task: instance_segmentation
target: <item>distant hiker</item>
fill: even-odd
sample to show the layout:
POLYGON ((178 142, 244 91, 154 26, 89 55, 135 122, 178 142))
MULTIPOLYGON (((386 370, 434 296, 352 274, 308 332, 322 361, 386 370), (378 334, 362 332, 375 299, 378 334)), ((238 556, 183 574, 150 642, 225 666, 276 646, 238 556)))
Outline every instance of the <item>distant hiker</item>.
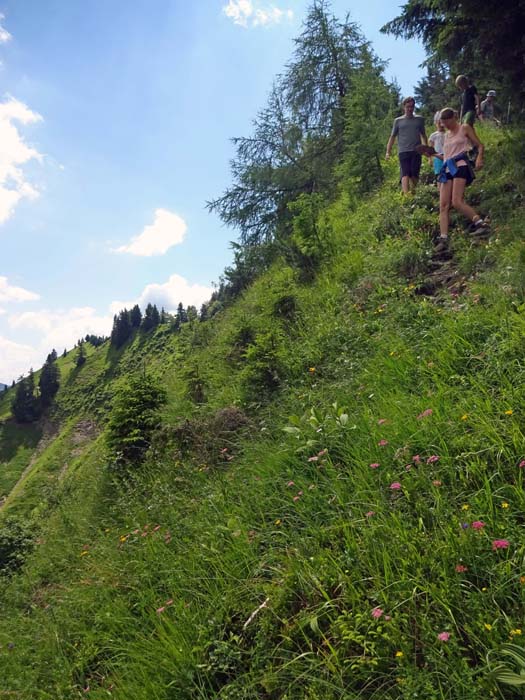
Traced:
POLYGON ((459 75, 455 81, 456 86, 462 91, 462 101, 460 115, 460 121, 464 124, 473 125, 480 107, 480 100, 476 86, 472 84, 467 76, 463 75, 459 75))
POLYGON ((437 130, 430 135, 429 140, 429 145, 433 148, 435 152, 432 156, 433 169, 436 176, 440 174, 443 165, 444 143, 446 131, 445 127, 440 118, 438 118, 436 122, 437 130))
POLYGON ((486 99, 481 102, 480 107, 479 116, 482 121, 498 125, 500 125, 499 119, 496 119, 495 114, 498 110, 494 100, 496 96, 496 90, 489 90, 486 95, 486 99))
POLYGON ((419 176, 421 164, 421 155, 415 151, 415 147, 422 143, 427 144, 425 129, 424 118, 414 114, 415 106, 415 98, 408 97, 403 100, 404 115, 395 119, 391 135, 387 143, 385 159, 389 159, 394 142, 398 137, 398 154, 400 165, 402 191, 406 194, 415 189, 419 176))
POLYGON ((440 192, 440 236, 437 241, 435 252, 440 253, 448 251, 449 212, 451 206, 463 214, 472 221, 470 232, 474 237, 488 234, 488 225, 473 208, 464 202, 465 187, 473 181, 474 177, 467 155, 470 148, 475 145, 478 150, 475 166, 477 170, 483 167, 484 147, 474 130, 469 124, 460 124, 453 109, 446 108, 441 111, 440 118, 446 129, 444 144, 444 160, 439 177, 441 183, 440 192))

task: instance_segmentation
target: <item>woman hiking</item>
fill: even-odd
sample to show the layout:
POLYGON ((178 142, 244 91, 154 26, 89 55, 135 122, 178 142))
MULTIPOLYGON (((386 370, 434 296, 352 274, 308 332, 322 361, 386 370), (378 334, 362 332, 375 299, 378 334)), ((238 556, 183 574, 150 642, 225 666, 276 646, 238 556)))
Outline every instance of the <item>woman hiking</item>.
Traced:
POLYGON ((436 242, 435 252, 442 253, 448 251, 449 213, 451 206, 459 211, 471 221, 470 233, 475 236, 488 234, 488 224, 481 218, 477 212, 464 201, 465 188, 472 182, 475 176, 469 163, 467 153, 473 146, 477 146, 478 152, 475 163, 475 169, 483 168, 484 147, 474 130, 469 124, 462 124, 458 121, 455 111, 449 107, 440 111, 440 119, 447 130, 444 142, 443 166, 439 175, 440 186, 440 235, 436 242))

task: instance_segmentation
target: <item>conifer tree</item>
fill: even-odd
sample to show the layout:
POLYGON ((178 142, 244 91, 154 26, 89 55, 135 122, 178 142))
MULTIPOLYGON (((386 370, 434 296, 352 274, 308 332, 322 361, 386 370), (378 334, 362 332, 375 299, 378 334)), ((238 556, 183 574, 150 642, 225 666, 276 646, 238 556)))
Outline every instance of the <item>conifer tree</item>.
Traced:
POLYGON ((140 308, 136 303, 130 311, 130 324, 133 329, 137 329, 140 328, 142 320, 142 316, 140 308))
POLYGON ((59 369, 56 363, 56 351, 54 354, 55 359, 53 359, 53 352, 49 355, 42 369, 39 380, 40 398, 41 405, 44 410, 51 405, 60 385, 59 378, 59 369))
POLYGON ((16 387, 16 391, 12 401, 11 408, 16 421, 20 423, 28 423, 33 422, 38 419, 39 415, 38 404, 38 400, 34 392, 35 386, 33 370, 31 369, 27 378, 21 377, 16 387))
POLYGON ((79 342, 78 349, 78 353, 75 361, 75 365, 77 368, 81 368, 85 363, 86 361, 86 357, 83 342, 79 342))

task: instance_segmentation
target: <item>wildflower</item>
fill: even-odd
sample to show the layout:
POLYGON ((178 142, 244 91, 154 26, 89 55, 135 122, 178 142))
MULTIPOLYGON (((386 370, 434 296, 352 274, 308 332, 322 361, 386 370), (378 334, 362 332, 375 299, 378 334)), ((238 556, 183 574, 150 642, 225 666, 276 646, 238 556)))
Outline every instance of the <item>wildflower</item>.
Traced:
POLYGON ((397 652, 396 650, 395 657, 397 658, 401 658, 405 655, 404 654, 402 651, 398 650, 397 652))
POLYGON ((165 606, 162 606, 158 608, 157 607, 156 612, 158 614, 162 614, 165 610, 165 606))
POLYGON ((504 502, 501 503, 501 507, 502 509, 506 509, 509 508, 509 503, 504 501, 504 502))
POLYGON ((380 466, 380 464, 378 463, 371 463, 369 466, 370 468, 375 469, 379 468, 380 466))
POLYGON ((170 600, 166 601, 165 605, 168 606, 174 605, 172 604, 174 603, 173 599, 168 599, 170 600))
POLYGON ((325 456, 328 452, 328 448, 327 450, 326 448, 320 451, 319 450, 318 457, 320 457, 325 456))
POLYGON ((384 615, 384 620, 387 621, 391 621, 392 617, 389 615, 384 615))
POLYGON ((505 414, 506 415, 511 416, 513 414, 513 410, 511 409, 509 409, 504 412, 505 414))
POLYGON ((419 454, 418 455, 414 455, 412 458, 412 461, 416 464, 420 464, 421 462, 421 458, 419 454))
POLYGON ((427 458, 426 463, 429 464, 436 463, 441 458, 437 455, 432 455, 427 458))
POLYGON ((521 585, 525 585, 525 576, 521 575, 519 580, 521 585))
POLYGON ((520 462, 518 466, 521 468, 525 468, 525 459, 521 461, 520 462))
POLYGON ((473 521, 471 525, 472 528, 478 531, 483 529, 484 526, 485 528, 485 523, 482 521, 473 521))
POLYGON ((400 482, 392 482, 392 483, 389 488, 392 490, 399 490, 403 487, 402 486, 400 482))
POLYGON ((295 482, 291 480, 287 483, 287 487, 290 487, 295 485, 295 482))
POLYGON ((277 519, 275 522, 275 524, 276 526, 280 526, 282 522, 281 519, 277 519))
POLYGON ((378 446, 384 446, 388 445, 388 440, 382 439, 378 442, 378 446))
POLYGON ((492 625, 489 623, 484 623, 484 627, 487 631, 491 631, 492 629, 492 625))
POLYGON ((296 502, 299 500, 300 500, 300 496, 298 495, 297 495, 293 497, 293 501, 296 502))
POLYGON ((467 571, 468 571, 468 567, 462 564, 458 564, 455 568, 455 571, 459 573, 463 573, 467 571))
POLYGON ((442 482, 439 480, 433 480, 432 483, 434 486, 438 487, 442 486, 442 482))
POLYGON ((159 531, 157 530, 161 529, 161 525, 159 524, 160 525, 156 525, 153 529, 153 531, 159 531))
POLYGON ((126 542, 127 538, 127 536, 123 535, 122 534, 119 538, 119 541, 122 543, 126 542))
MULTIPOLYGON (((368 518, 369 518, 375 515, 375 511, 369 511, 364 515, 368 518)), ((523 578, 525 578, 524 576, 523 578)))
POLYGON ((518 636, 522 635, 522 630, 519 628, 518 628, 511 630, 510 633, 509 633, 511 637, 518 636))
POLYGON ((470 505, 468 504, 463 504, 461 508, 464 511, 468 511, 470 509, 470 505))
POLYGON ((81 551, 80 555, 81 557, 87 555, 89 552, 85 550, 84 550, 82 551, 81 551))
POLYGON ((468 523, 461 523, 461 528, 464 530, 468 529, 469 525, 468 523))
POLYGON ((313 462, 318 461, 319 457, 316 455, 313 456, 309 457, 307 461, 309 462, 313 462))
POLYGON ((430 409, 426 409, 417 416, 417 419, 420 420, 433 414, 433 410, 429 408, 430 409))
POLYGON ((443 642, 448 642, 450 638, 450 633, 446 632, 442 632, 437 635, 438 640, 442 641, 443 642))
POLYGON ((461 420, 463 421, 466 421, 468 418, 468 414, 464 414, 461 416, 461 420))
POLYGON ((380 607, 376 607, 372 609, 371 614, 373 618, 378 619, 383 615, 384 611, 380 607))
POLYGON ((308 370, 310 374, 311 374, 315 373, 316 369, 315 367, 310 367, 308 370))
POLYGON ((387 419, 385 418, 380 418, 382 419, 378 419, 377 424, 380 425, 381 425, 387 422, 387 419))
POLYGON ((504 539, 497 539, 492 541, 492 550, 495 551, 499 549, 506 549, 510 546, 510 542, 508 540, 504 539))
POLYGON ((407 464, 406 466, 405 464, 405 470, 408 471, 406 472, 411 471, 412 467, 412 465, 411 464, 407 464))

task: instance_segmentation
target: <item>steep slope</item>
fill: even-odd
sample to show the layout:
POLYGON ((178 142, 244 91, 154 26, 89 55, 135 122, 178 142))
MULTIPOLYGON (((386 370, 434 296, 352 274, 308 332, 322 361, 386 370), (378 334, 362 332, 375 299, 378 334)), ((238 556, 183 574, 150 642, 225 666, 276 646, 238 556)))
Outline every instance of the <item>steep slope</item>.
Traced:
POLYGON ((280 262, 267 271, 233 304, 206 322, 188 324, 176 335, 163 325, 117 352, 105 345, 93 351, 81 369, 64 371, 55 414, 57 437, 41 449, 3 508, 4 539, 26 559, 23 570, 3 580, 0 637, 1 690, 23 698, 227 699, 443 698, 520 697, 515 690, 498 689, 486 668, 486 652, 521 636, 525 591, 523 516, 525 270, 523 191, 516 137, 504 131, 486 132, 488 168, 468 194, 494 222, 490 242, 474 246, 458 223, 454 228, 453 257, 445 272, 437 275, 430 239, 437 222, 437 191, 433 185, 421 186, 414 198, 400 197, 394 163, 384 188, 352 211, 344 194, 322 212, 318 223, 327 253, 314 281, 302 282, 300 272, 280 262), (108 467, 102 435, 119 378, 144 367, 161 378, 169 397, 148 461, 131 479, 114 480, 108 467), (30 539, 19 527, 28 521, 37 533, 30 539))

